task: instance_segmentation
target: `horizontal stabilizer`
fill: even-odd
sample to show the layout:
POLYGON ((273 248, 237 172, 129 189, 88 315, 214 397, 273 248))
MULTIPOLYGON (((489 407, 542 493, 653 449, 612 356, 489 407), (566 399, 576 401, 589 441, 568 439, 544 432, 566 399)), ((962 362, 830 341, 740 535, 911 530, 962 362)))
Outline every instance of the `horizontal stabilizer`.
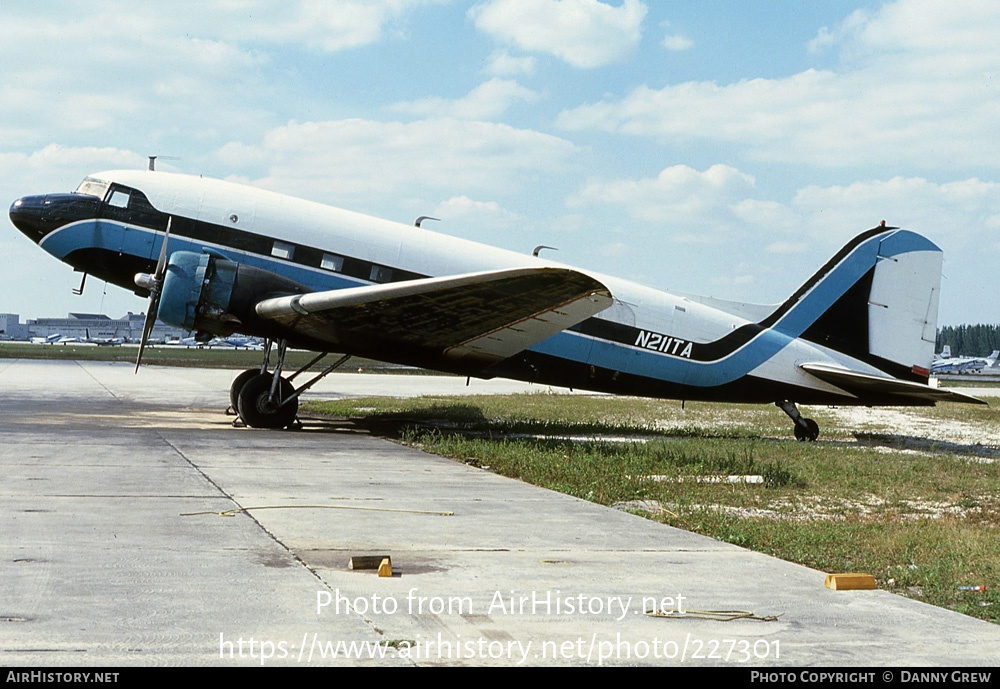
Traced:
POLYGON ((862 398, 885 397, 897 397, 918 404, 917 399, 931 403, 942 401, 979 404, 986 404, 984 400, 950 390, 932 387, 919 383, 861 373, 821 363, 800 363, 801 368, 819 379, 837 386, 862 398))
POLYGON ((274 298, 262 301, 256 306, 257 315, 327 344, 335 351, 345 351, 380 358, 391 352, 393 360, 407 359, 417 365, 435 365, 446 370, 474 372, 515 354, 606 309, 613 302, 609 291, 602 283, 578 271, 563 268, 544 267, 511 269, 414 280, 274 298))

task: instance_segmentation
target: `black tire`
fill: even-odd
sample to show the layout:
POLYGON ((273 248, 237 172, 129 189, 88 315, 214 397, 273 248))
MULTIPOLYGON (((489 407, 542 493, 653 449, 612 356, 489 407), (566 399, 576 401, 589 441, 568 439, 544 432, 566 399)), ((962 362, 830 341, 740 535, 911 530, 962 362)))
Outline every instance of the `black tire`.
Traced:
POLYGON ((796 424, 794 430, 796 439, 800 441, 808 441, 813 442, 817 440, 819 433, 819 429, 818 425, 814 420, 807 418, 802 420, 806 427, 796 424))
MULTIPOLYGON (((244 424, 254 428, 283 428, 292 424, 296 417, 298 405, 297 397, 279 408, 269 400, 273 374, 257 374, 244 384, 238 395, 238 413, 244 424)), ((294 392, 294 388, 290 382, 281 377, 278 394, 281 399, 287 398, 294 392)))
POLYGON ((254 377, 261 374, 259 369, 249 369, 240 373, 234 380, 231 386, 230 395, 231 408, 234 413, 238 413, 238 405, 239 393, 247 382, 254 377))

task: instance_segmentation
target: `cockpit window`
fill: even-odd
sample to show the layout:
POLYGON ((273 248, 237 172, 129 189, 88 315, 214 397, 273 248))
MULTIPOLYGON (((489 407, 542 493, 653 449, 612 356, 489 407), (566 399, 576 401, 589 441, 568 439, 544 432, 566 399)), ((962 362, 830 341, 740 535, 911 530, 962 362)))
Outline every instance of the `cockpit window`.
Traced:
POLYGON ((115 189, 111 194, 108 200, 109 205, 120 208, 127 208, 128 206, 130 196, 129 193, 120 189, 115 189))
POLYGON ((110 186, 109 182, 104 181, 89 177, 86 177, 80 184, 75 191, 75 193, 98 197, 103 200, 110 186))

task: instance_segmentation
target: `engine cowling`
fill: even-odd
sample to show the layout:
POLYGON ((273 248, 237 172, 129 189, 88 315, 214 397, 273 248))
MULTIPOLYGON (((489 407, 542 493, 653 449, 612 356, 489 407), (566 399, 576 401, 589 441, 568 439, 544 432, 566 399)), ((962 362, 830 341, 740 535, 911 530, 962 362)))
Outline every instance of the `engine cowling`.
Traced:
POLYGON ((272 272, 232 261, 215 254, 178 251, 171 254, 167 263, 159 307, 159 318, 166 323, 190 331, 224 337, 237 332, 249 335, 263 335, 264 323, 253 309, 259 301, 273 297, 307 293, 311 290, 300 284, 272 272))

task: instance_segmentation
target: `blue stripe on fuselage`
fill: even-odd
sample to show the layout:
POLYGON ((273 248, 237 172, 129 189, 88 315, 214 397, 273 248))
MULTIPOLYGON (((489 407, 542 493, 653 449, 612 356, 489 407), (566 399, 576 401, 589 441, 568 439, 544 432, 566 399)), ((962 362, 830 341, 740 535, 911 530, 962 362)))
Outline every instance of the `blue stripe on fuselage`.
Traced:
POLYGON ((938 247, 924 237, 905 230, 897 230, 888 235, 879 234, 863 242, 852 251, 779 319, 771 329, 765 329, 734 351, 714 361, 702 362, 650 351, 642 348, 595 338, 566 330, 530 348, 533 351, 583 362, 598 367, 676 383, 702 387, 718 386, 740 379, 791 344, 881 259, 916 251, 941 251, 938 247))
POLYGON ((564 331, 531 347, 532 351, 581 362, 609 370, 616 370, 642 377, 701 387, 713 387, 737 380, 790 344, 795 339, 772 330, 765 331, 732 354, 714 362, 699 362, 650 351, 641 348, 603 340, 570 331, 564 331))
MULTIPOLYGON (((163 233, 140 227, 103 220, 86 220, 64 226, 44 237, 39 244, 43 249, 60 260, 64 260, 70 253, 83 248, 95 248, 128 254, 155 261, 162 247, 163 233)), ((172 233, 169 242, 169 251, 188 251, 200 253, 207 249, 220 253, 237 262, 270 271, 319 291, 356 287, 372 283, 317 268, 312 268, 281 259, 243 251, 226 246, 191 239, 172 233)))

